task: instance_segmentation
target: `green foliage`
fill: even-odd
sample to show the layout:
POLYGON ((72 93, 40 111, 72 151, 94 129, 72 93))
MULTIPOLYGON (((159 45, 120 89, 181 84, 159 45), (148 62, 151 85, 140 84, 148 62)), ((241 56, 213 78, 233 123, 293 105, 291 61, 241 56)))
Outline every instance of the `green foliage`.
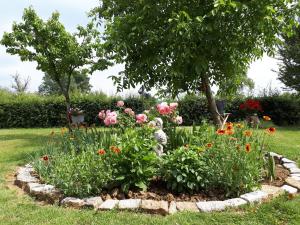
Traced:
POLYGON ((117 139, 115 146, 111 146, 110 148, 104 156, 104 160, 113 170, 112 174, 113 186, 117 186, 121 188, 124 192, 128 192, 129 189, 139 189, 146 190, 151 180, 157 173, 159 162, 158 158, 153 150, 157 143, 154 139, 153 134, 153 129, 146 126, 141 128, 131 129, 127 129, 124 134, 120 135, 117 139), (120 151, 116 150, 116 147, 120 151))
POLYGON ((168 89, 174 95, 182 91, 195 91, 199 90, 201 79, 207 79, 228 92, 236 90, 245 79, 247 67, 251 61, 262 56, 264 51, 270 54, 274 53, 274 47, 280 40, 278 35, 282 33, 291 33, 293 24, 296 24, 295 15, 298 11, 297 0, 285 1, 286 0, 267 1, 256 0, 248 1, 167 1, 163 0, 155 1, 140 1, 130 2, 123 0, 103 0, 99 7, 94 8, 91 14, 95 16, 95 20, 104 20, 106 25, 105 35, 106 41, 105 45, 106 49, 117 63, 126 63, 124 73, 113 77, 120 89, 124 88, 133 87, 139 83, 144 84, 146 88, 168 89))
POLYGON ((194 129, 190 132, 190 142, 184 146, 180 147, 173 151, 169 151, 167 155, 162 162, 162 176, 170 188, 179 192, 185 190, 191 192, 195 192, 201 190, 207 192, 215 190, 225 193, 227 197, 233 197, 250 191, 254 188, 259 186, 259 182, 262 176, 262 172, 264 164, 263 157, 263 146, 265 142, 265 135, 251 129, 251 136, 245 136, 246 127, 243 128, 239 125, 228 125, 224 134, 217 134, 212 127, 205 126, 194 129))
POLYGON ((70 109, 70 98, 69 94, 72 78, 76 79, 76 74, 86 75, 96 70, 102 70, 107 68, 110 63, 103 59, 104 54, 99 36, 100 34, 93 23, 89 23, 86 27, 78 26, 76 33, 72 34, 67 31, 64 26, 59 20, 59 13, 55 11, 47 21, 42 20, 36 13, 32 7, 24 8, 23 21, 19 23, 14 22, 12 28, 12 33, 5 32, 0 43, 6 47, 6 52, 14 55, 18 55, 22 61, 33 61, 37 63, 37 69, 43 71, 51 81, 55 82, 60 91, 64 95, 66 106, 66 116, 70 109))
MULTIPOLYGON (((62 97, 51 96, 43 97, 33 94, 15 94, 4 90, 0 91, 0 128, 17 127, 54 127, 66 125, 65 116, 65 110, 64 101, 62 97)), ((273 122, 278 125, 295 125, 300 124, 300 99, 299 95, 283 94, 285 95, 275 95, 256 98, 260 101, 264 111, 259 116, 267 115, 271 117, 273 122)), ((106 109, 117 110, 116 103, 121 97, 108 97, 102 93, 95 93, 86 95, 72 95, 72 107, 84 110, 85 120, 88 124, 94 124, 99 125, 99 121, 97 117, 98 111, 106 109)), ((210 115, 208 111, 206 102, 203 98, 195 96, 188 96, 178 101, 179 105, 178 107, 179 115, 183 117, 183 125, 188 126, 195 124, 197 125, 201 124, 201 121, 210 119, 210 115)), ((141 97, 130 96, 124 100, 126 106, 131 108, 137 113, 141 113, 157 102, 154 98, 148 99, 141 97)), ((246 99, 237 98, 226 101, 226 112, 232 113, 229 118, 230 121, 239 121, 245 119, 245 115, 239 109, 240 104, 246 99)), ((168 135, 172 136, 171 131, 168 135)))
POLYGON ((196 192, 204 189, 208 186, 207 174, 206 174, 209 169, 202 157, 201 153, 202 149, 197 147, 181 147, 169 152, 163 159, 162 162, 162 167, 161 171, 162 177, 167 183, 167 187, 172 190, 176 192, 186 192, 184 191, 192 192, 196 192))
POLYGON ((287 35, 283 36, 284 40, 282 44, 279 49, 280 59, 282 61, 282 65, 281 63, 279 69, 278 79, 282 82, 289 88, 297 91, 300 92, 300 65, 299 63, 300 57, 299 53, 300 49, 300 28, 298 27, 294 27, 295 33, 291 36, 287 35))
MULTIPOLYGON (((71 78, 70 85, 70 92, 73 93, 75 92, 86 93, 90 92, 91 88, 91 86, 89 82, 90 79, 87 74, 82 74, 83 70, 81 73, 77 72, 72 72, 74 73, 71 78)), ((57 83, 53 80, 51 78, 48 74, 45 74, 43 78, 42 84, 39 86, 39 90, 38 90, 40 94, 49 95, 59 95, 63 94, 60 88, 57 83)), ((87 72, 89 71, 85 71, 83 72, 87 72)), ((62 82, 65 83, 67 82, 62 82)))

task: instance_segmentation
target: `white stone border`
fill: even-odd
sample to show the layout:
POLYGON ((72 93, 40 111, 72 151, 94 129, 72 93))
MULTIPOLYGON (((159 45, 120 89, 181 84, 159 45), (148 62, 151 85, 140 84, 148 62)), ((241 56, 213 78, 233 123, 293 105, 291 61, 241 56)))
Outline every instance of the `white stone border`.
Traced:
POLYGON ((36 177, 32 176, 34 169, 30 164, 28 164, 18 169, 16 175, 15 184, 34 197, 39 200, 45 201, 51 204, 57 204, 66 207, 70 207, 79 209, 86 208, 91 208, 97 211, 102 211, 115 209, 122 210, 137 210, 164 215, 173 214, 179 211, 204 212, 222 211, 228 208, 236 208, 242 205, 256 203, 260 203, 267 199, 279 196, 285 192, 292 194, 300 193, 300 170, 295 162, 275 153, 271 152, 270 154, 280 162, 284 167, 290 171, 290 176, 285 181, 285 185, 278 187, 263 184, 261 190, 258 190, 248 193, 242 195, 238 198, 229 199, 224 201, 210 201, 190 202, 170 201, 172 202, 151 200, 134 199, 116 200, 110 199, 103 201, 101 197, 93 197, 81 199, 70 197, 64 197, 59 190, 52 185, 42 184, 40 182, 36 177))

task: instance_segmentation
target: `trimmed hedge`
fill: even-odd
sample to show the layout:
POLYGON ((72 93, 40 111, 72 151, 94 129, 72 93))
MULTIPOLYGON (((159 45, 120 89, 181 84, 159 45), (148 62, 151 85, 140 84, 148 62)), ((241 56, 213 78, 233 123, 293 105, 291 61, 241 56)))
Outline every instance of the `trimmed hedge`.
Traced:
MULTIPOLYGON (((6 128, 21 127, 25 128, 36 127, 58 127, 66 125, 65 112, 65 105, 63 97, 43 97, 32 95, 25 95, 12 98, 0 98, 0 128, 6 128)), ((264 111, 262 115, 266 115, 270 116, 275 124, 280 125, 293 125, 300 124, 300 97, 295 95, 277 95, 279 96, 263 97, 257 98, 262 104, 264 111)), ((108 97, 104 95, 92 94, 91 95, 77 96, 72 97, 72 107, 77 107, 85 110, 85 121, 89 124, 100 124, 97 118, 98 112, 102 109, 115 109, 116 102, 121 98, 115 97, 108 97)), ((179 101, 179 111, 184 120, 184 125, 200 124, 202 120, 211 118, 208 110, 206 101, 203 97, 191 96, 187 96, 179 101)), ((127 107, 131 107, 135 112, 139 113, 143 111, 156 103, 155 99, 146 99, 139 97, 129 97, 124 100, 127 107)), ((230 121, 236 121, 244 119, 244 115, 239 110, 239 106, 245 99, 235 99, 226 102, 226 112, 231 112, 230 121)))

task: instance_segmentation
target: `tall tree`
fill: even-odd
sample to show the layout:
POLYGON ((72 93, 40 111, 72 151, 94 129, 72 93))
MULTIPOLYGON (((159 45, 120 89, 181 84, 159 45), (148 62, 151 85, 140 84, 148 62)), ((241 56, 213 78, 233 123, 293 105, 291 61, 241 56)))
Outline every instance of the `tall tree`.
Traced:
MULTIPOLYGON (((70 90, 68 90, 72 93, 73 92, 87 93, 91 91, 91 86, 89 82, 90 78, 88 77, 86 73, 88 71, 83 71, 80 73, 76 71, 75 71, 71 78, 70 86, 70 90)), ((49 95, 57 94, 59 95, 63 94, 60 88, 55 81, 53 81, 49 75, 45 74, 43 78, 42 84, 40 85, 38 90, 40 94, 49 95)), ((62 82, 62 84, 66 84, 66 82, 62 82)), ((64 80, 68 79, 65 76, 64 80)))
POLYGON ((113 77, 120 89, 131 87, 141 83, 148 89, 155 87, 159 89, 165 87, 173 94, 188 90, 201 90, 205 93, 212 116, 215 124, 220 125, 220 119, 211 89, 212 84, 227 89, 228 92, 238 89, 240 81, 245 79, 247 68, 252 61, 262 56, 264 51, 270 54, 274 53, 274 46, 279 43, 278 35, 283 31, 289 32, 295 23, 295 14, 298 9, 296 0, 208 0, 184 0, 180 1, 168 0, 158 0, 154 1, 148 0, 133 1, 121 0, 102 0, 100 6, 93 9, 91 14, 97 19, 105 22, 106 47, 117 63, 125 63, 125 71, 113 77))
POLYGON ((29 87, 30 82, 30 78, 29 76, 26 78, 22 79, 19 73, 17 72, 16 71, 15 75, 12 75, 13 81, 12 88, 18 93, 23 93, 27 91, 29 87))
POLYGON ((70 97, 69 93, 72 77, 77 73, 82 73, 82 70, 88 69, 91 73, 97 69, 101 70, 106 69, 109 64, 108 61, 103 59, 104 50, 102 50, 99 33, 91 22, 86 27, 78 26, 76 33, 72 34, 67 31, 64 26, 59 20, 59 13, 55 11, 47 21, 43 21, 31 7, 24 10, 23 17, 23 22, 18 23, 14 22, 12 28, 12 33, 5 32, 0 43, 5 46, 7 52, 13 55, 19 55, 22 61, 35 61, 37 64, 37 69, 47 73, 52 80, 56 82, 65 98, 66 102, 67 115, 70 109, 70 97))
POLYGON ((284 38, 284 43, 281 45, 279 49, 280 59, 282 62, 282 64, 280 64, 279 69, 278 79, 283 83, 290 89, 295 90, 300 93, 300 28, 298 27, 299 28, 295 28, 295 32, 292 36, 288 36, 286 35, 282 38, 284 38))

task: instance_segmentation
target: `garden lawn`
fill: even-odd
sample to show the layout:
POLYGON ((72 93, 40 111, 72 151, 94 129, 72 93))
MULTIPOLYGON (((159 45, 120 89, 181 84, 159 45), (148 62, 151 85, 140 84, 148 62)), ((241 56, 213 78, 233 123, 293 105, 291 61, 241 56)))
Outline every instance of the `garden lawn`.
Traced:
MULTIPOLYGON (((30 160, 30 156, 39 150, 42 145, 46 143, 52 129, 2 129, 0 132, 0 225, 9 224, 15 225, 40 224, 55 224, 59 225, 76 224, 109 224, 116 225, 120 224, 124 225, 131 224, 176 224, 180 225, 189 224, 250 224, 291 224, 300 225, 300 196, 289 201, 285 195, 272 201, 261 205, 249 206, 242 210, 229 210, 225 212, 215 213, 210 214, 204 213, 179 213, 172 216, 161 217, 134 212, 95 212, 91 210, 81 210, 65 209, 57 206, 45 205, 36 202, 28 196, 23 194, 19 189, 11 185, 12 176, 17 166, 23 165, 30 160)), ((272 151, 282 154, 291 159, 296 160, 300 165, 300 127, 279 127, 270 145, 272 151)), ((58 128, 55 132, 60 132, 58 128)))

